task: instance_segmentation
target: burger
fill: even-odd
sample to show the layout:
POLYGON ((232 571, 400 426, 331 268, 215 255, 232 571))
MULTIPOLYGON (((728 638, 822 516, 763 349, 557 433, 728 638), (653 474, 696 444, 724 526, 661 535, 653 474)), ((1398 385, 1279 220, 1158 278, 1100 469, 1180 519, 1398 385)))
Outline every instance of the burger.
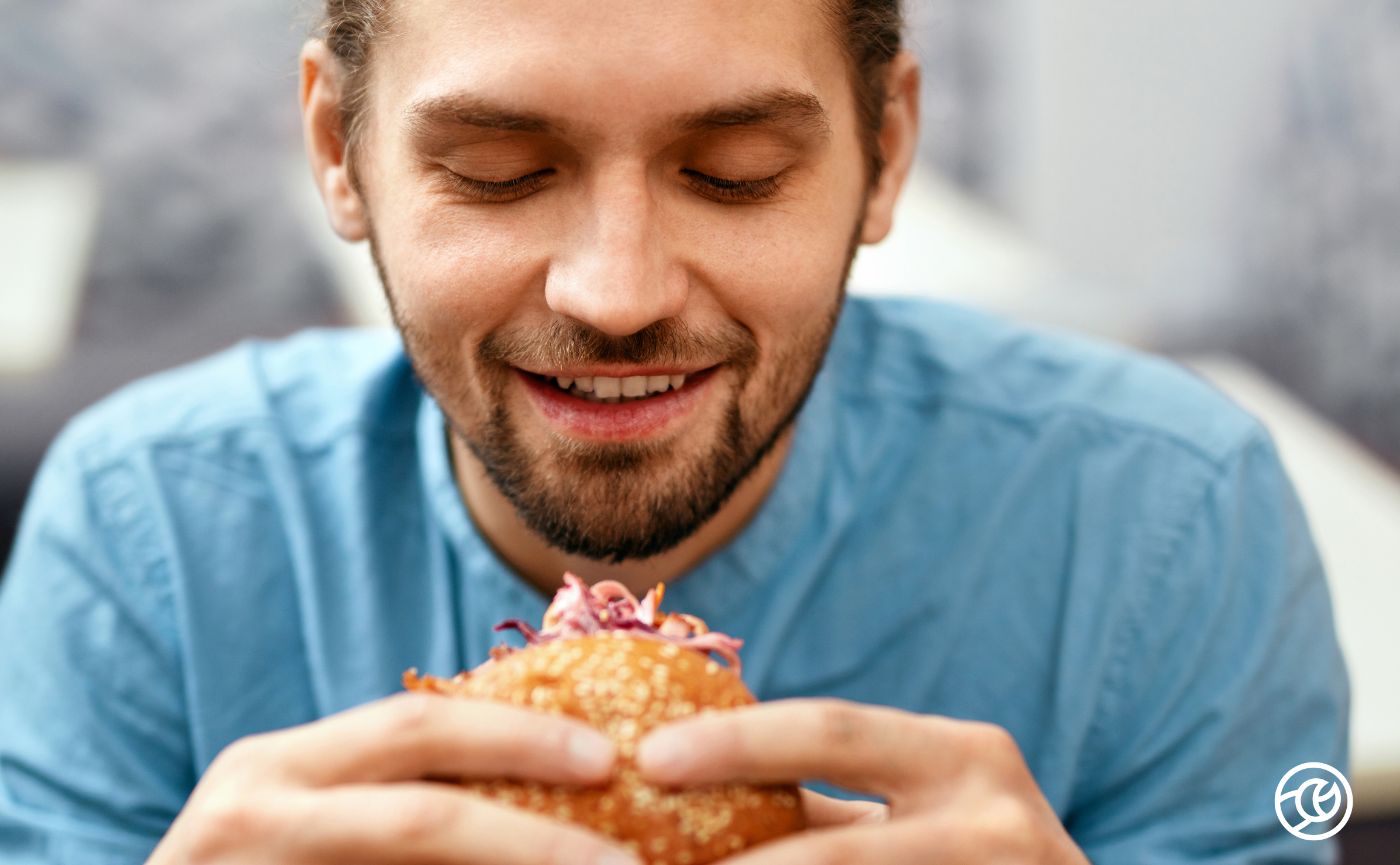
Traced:
POLYGON ((538 631, 519 619, 497 624, 496 631, 516 630, 524 637, 526 647, 497 646, 483 665, 449 679, 405 673, 405 688, 456 697, 496 700, 582 720, 609 736, 617 748, 618 764, 608 784, 596 787, 576 787, 505 779, 461 782, 474 792, 511 805, 576 823, 620 841, 650 865, 702 865, 801 829, 805 823, 796 785, 725 784, 683 789, 662 788, 643 781, 634 761, 640 739, 659 725, 699 713, 729 710, 756 702, 740 678, 739 640, 710 630, 697 616, 659 611, 665 585, 659 585, 639 601, 625 586, 608 580, 589 587, 573 574, 564 574, 564 586, 557 592, 538 631))

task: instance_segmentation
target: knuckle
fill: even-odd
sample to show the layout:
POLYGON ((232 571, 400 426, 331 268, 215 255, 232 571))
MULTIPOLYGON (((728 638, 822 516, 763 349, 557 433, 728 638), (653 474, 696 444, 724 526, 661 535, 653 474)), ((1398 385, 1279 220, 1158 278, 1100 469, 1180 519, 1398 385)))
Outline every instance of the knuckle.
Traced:
POLYGON ((821 700, 818 707, 819 713, 820 737, 825 746, 837 749, 846 749, 856 744, 864 737, 863 720, 860 714, 852 704, 840 700, 821 700))
POLYGON ((446 827, 463 820, 471 806, 470 800, 462 796, 459 800, 435 796, 421 795, 409 798, 402 807, 386 821, 387 840, 394 843, 405 844, 438 834, 446 827))
POLYGON ((1014 776, 1022 763, 1020 748, 1012 734, 1003 727, 990 723, 972 722, 968 730, 972 753, 976 753, 978 765, 991 769, 1000 776, 1006 778, 1014 776))
POLYGON ((268 736, 275 734, 262 734, 245 736, 235 740, 224 747, 215 757, 206 773, 211 774, 217 773, 221 775, 258 765, 263 759, 263 755, 267 747, 268 736))
POLYGON ((994 833, 1004 841, 1017 841, 1024 842, 1034 834, 1035 823, 1029 810, 1021 800, 1010 796, 1002 796, 996 798, 984 812, 987 822, 994 833))
POLYGON ((202 861, 247 844, 248 840, 264 837, 272 832, 271 811, 260 806, 258 802, 248 797, 220 794, 207 798, 194 816, 188 852, 191 861, 202 861))
POLYGON ((1038 856, 1043 846, 1041 828, 1033 813, 1024 802, 1010 795, 998 795, 980 803, 975 813, 959 821, 960 832, 969 849, 982 851, 989 855, 994 851, 997 861, 1036 862, 1043 860, 1038 856))
POLYGON ((996 724, 984 722, 972 722, 970 726, 970 733, 983 750, 998 754, 1017 751, 1017 747, 1014 737, 1003 727, 996 724))
POLYGON ((570 746, 576 733, 574 729, 561 723, 539 724, 538 729, 528 730, 522 726, 521 732, 534 734, 510 738, 504 744, 506 750, 512 753, 513 758, 532 765, 543 760, 553 765, 570 759, 570 746))
POLYGON ((416 738, 422 735, 433 718, 438 699, 430 695, 413 692, 403 692, 387 699, 384 721, 387 736, 408 739, 416 738))

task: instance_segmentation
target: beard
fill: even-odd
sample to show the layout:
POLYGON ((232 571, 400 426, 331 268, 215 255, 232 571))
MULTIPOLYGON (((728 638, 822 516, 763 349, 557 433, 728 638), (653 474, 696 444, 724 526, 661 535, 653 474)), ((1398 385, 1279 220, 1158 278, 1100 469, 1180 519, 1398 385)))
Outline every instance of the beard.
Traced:
POLYGON ((549 327, 491 332, 473 351, 479 397, 466 379, 458 341, 435 338, 401 314, 371 230, 370 249, 416 376, 441 407, 452 434, 479 460, 487 475, 533 533, 564 553, 612 563, 649 558, 675 548, 709 521, 773 449, 796 420, 822 365, 840 313, 860 231, 859 224, 851 238, 841 278, 793 338, 764 362, 753 334, 736 321, 703 332, 676 319, 660 320, 635 333, 615 338, 572 319, 558 318, 549 327), (684 442, 590 442, 551 435, 545 447, 531 447, 507 398, 517 368, 552 369, 593 363, 691 367, 697 359, 724 358, 721 369, 734 380, 711 440, 688 448, 684 442))

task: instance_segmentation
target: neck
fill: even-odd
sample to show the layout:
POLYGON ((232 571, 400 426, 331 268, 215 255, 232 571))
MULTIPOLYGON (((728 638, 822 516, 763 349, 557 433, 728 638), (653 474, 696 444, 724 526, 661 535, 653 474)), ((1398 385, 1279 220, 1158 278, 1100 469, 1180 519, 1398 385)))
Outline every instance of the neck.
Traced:
POLYGON ((638 596, 657 584, 674 581, 735 537, 755 514, 778 477, 790 447, 795 425, 790 425, 771 450, 728 499, 721 509, 695 533, 671 550, 647 559, 610 563, 569 554, 549 545, 526 525, 512 505, 490 479, 482 465, 456 434, 448 432, 455 479, 474 523, 499 556, 546 597, 552 597, 566 571, 578 574, 590 584, 600 580, 617 580, 638 596))

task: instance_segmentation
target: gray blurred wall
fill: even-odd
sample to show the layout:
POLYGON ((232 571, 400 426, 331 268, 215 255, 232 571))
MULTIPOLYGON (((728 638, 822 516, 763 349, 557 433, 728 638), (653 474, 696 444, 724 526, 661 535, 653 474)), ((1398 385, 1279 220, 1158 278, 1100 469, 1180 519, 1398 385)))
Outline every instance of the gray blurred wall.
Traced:
POLYGON ((339 317, 327 271, 311 247, 292 201, 287 168, 299 149, 295 59, 307 25, 277 0, 146 0, 134 4, 101 0, 3 0, 0 4, 0 158, 77 160, 95 168, 100 184, 100 212, 72 350, 60 364, 37 375, 0 377, 0 556, 4 556, 15 517, 40 454, 69 416, 128 380, 209 353, 250 335, 274 336, 339 317))

